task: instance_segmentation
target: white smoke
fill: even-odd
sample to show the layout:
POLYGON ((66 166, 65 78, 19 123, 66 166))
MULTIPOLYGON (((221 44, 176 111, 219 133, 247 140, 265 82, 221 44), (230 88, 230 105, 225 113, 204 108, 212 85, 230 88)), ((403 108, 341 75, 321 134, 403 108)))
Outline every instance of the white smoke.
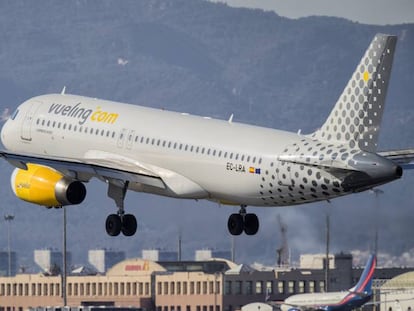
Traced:
POLYGON ((117 60, 117 64, 121 66, 125 66, 130 62, 127 60, 122 58, 118 58, 117 60))
POLYGON ((11 113, 10 115, 10 110, 9 108, 5 108, 1 114, 0 117, 1 122, 3 122, 7 121, 10 117, 11 113))

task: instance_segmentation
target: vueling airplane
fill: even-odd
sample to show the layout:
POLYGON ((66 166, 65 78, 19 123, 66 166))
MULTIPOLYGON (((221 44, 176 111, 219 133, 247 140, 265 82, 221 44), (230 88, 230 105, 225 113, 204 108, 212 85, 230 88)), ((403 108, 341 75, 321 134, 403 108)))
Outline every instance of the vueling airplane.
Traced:
POLYGON ((323 311, 349 311, 360 307, 366 303, 371 299, 373 293, 372 290, 372 279, 376 265, 376 255, 371 255, 366 265, 359 281, 355 286, 347 291, 322 293, 310 293, 293 295, 286 299, 281 305, 281 311, 314 311, 318 310, 323 311))
POLYGON ((107 183, 109 197, 115 201, 118 213, 109 215, 106 221, 106 232, 114 237, 121 232, 128 237, 136 233, 137 218, 124 212, 124 200, 127 190, 137 191, 178 198, 211 200, 224 204, 241 206, 240 212, 230 215, 228 222, 229 232, 234 235, 245 233, 252 236, 258 231, 259 221, 255 214, 246 212, 246 206, 287 206, 326 200, 356 192, 360 192, 402 177, 403 165, 411 155, 411 151, 377 153, 377 142, 397 37, 378 34, 373 40, 326 121, 317 131, 308 135, 292 133, 233 122, 231 118, 225 121, 66 94, 51 94, 34 97, 21 104, 2 127, 1 139, 6 149, 0 155, 16 168, 11 177, 12 189, 17 197, 26 201, 48 207, 57 207, 82 203, 86 194, 84 183, 95 177, 107 183))

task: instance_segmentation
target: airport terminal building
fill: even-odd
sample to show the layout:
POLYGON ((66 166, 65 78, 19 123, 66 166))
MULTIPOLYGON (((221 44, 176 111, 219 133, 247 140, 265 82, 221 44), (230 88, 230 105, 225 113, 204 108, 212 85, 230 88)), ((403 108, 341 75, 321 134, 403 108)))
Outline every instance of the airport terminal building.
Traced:
MULTIPOLYGON (((64 305, 64 293, 66 288, 66 305, 72 307, 87 306, 132 307, 158 311, 227 311, 240 310, 242 306, 249 303, 282 300, 295 293, 322 292, 325 287, 325 273, 323 269, 313 267, 294 269, 268 269, 260 271, 245 265, 239 265, 224 259, 215 259, 204 261, 185 261, 155 262, 143 259, 129 259, 116 264, 104 274, 77 276, 71 275, 67 277, 66 287, 61 276, 50 276, 43 274, 19 274, 13 277, 0 277, 0 311, 22 311, 29 308, 64 305)), ((359 277, 362 269, 352 269, 352 256, 342 254, 332 257, 335 261, 330 261, 329 290, 340 290, 350 288, 359 277)), ((390 278, 403 272, 394 269, 387 271, 379 269, 378 274, 383 278, 390 278)))

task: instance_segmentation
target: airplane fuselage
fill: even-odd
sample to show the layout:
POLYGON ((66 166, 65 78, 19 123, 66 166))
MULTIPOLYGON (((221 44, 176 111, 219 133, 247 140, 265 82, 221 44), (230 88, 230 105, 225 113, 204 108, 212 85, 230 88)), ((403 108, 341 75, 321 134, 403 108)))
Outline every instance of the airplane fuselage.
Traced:
POLYGON ((72 95, 50 94, 33 98, 20 105, 17 112, 4 125, 1 134, 2 143, 9 151, 53 156, 84 161, 109 158, 142 163, 152 172, 158 172, 171 181, 164 189, 138 183, 129 183, 129 189, 175 197, 195 199, 208 199, 228 204, 263 206, 276 206, 293 205, 334 198, 351 192, 364 190, 399 177, 398 167, 390 161, 372 153, 364 152, 341 143, 334 144, 321 141, 308 136, 233 122, 200 117, 191 115, 72 95))
POLYGON ((361 306, 370 300, 371 296, 369 295, 359 296, 358 294, 344 291, 340 292, 316 293, 298 294, 290 297, 285 300, 285 304, 281 304, 281 311, 290 311, 299 310, 301 311, 308 310, 341 311, 349 311, 361 306))

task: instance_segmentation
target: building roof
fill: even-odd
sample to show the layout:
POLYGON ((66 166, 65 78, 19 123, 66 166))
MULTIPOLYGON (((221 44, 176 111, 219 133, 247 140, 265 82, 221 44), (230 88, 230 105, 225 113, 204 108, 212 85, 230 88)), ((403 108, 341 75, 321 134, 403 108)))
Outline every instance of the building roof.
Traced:
POLYGON ((414 287, 414 270, 410 272, 404 273, 397 276, 384 283, 385 284, 381 287, 384 289, 385 288, 392 288, 399 287, 397 288, 406 287, 414 287))

